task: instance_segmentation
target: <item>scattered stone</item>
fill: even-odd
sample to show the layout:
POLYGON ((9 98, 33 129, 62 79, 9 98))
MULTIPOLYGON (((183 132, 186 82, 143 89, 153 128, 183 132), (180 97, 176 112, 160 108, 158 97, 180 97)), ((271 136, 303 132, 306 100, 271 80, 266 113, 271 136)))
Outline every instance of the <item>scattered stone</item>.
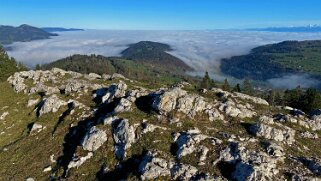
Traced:
POLYGON ((182 157, 192 153, 197 150, 197 144, 209 137, 208 136, 201 134, 199 130, 197 129, 193 129, 195 130, 189 130, 188 132, 178 133, 175 136, 174 141, 175 141, 178 148, 177 152, 176 153, 176 157, 180 159, 182 157))
POLYGON ((139 166, 139 173, 141 173, 141 179, 144 180, 150 180, 155 179, 162 176, 169 176, 171 175, 171 171, 170 170, 173 164, 172 162, 169 162, 164 159, 160 158, 156 158, 156 153, 154 153, 148 152, 144 157, 142 161, 139 166))
POLYGON ((96 95, 102 97, 102 103, 108 103, 112 102, 114 98, 119 98, 125 96, 126 88, 127 90, 127 86, 124 82, 120 82, 117 84, 113 84, 109 87, 104 89, 97 90, 96 95))
POLYGON ((52 112, 54 113, 58 111, 60 107, 65 106, 68 104, 68 103, 60 99, 55 95, 53 95, 43 100, 40 106, 40 108, 38 112, 39 117, 43 115, 44 114, 52 112))
POLYGON ((86 155, 88 156, 82 157, 77 157, 73 158, 73 159, 68 165, 68 169, 75 168, 75 167, 77 168, 79 167, 94 155, 92 154, 94 153, 90 152, 86 155))
POLYGON ((34 123, 31 128, 30 131, 30 133, 39 132, 43 130, 43 126, 37 123, 34 123))
POLYGON ((0 120, 4 120, 9 114, 9 112, 5 112, 0 116, 0 120))
POLYGON ((27 107, 30 107, 36 105, 39 101, 39 99, 30 99, 27 104, 27 107))
POLYGON ((93 151, 95 151, 104 144, 107 140, 107 135, 104 130, 99 129, 95 126, 93 126, 87 133, 83 139, 81 144, 84 150, 93 151))
POLYGON ((175 164, 171 169, 171 173, 173 181, 174 180, 189 180, 195 175, 196 175, 198 171, 197 168, 190 165, 179 164, 175 164))
POLYGON ((124 112, 126 111, 130 111, 132 108, 131 109, 132 103, 130 100, 123 98, 122 97, 119 103, 116 107, 113 112, 116 113, 124 112))
POLYGON ((54 155, 53 153, 50 157, 50 161, 53 163, 56 163, 56 160, 54 159, 54 155))
POLYGON ((272 142, 270 142, 266 149, 267 153, 272 156, 277 157, 281 157, 285 155, 284 149, 281 146, 276 143, 272 142))
POLYGON ((167 128, 158 126, 152 124, 146 123, 142 123, 143 129, 142 134, 145 134, 149 132, 153 132, 157 129, 167 130, 167 128))
POLYGON ((53 169, 51 168, 53 167, 49 166, 45 168, 44 168, 43 172, 49 172, 53 169))
POLYGON ((134 126, 130 126, 129 123, 130 122, 126 119, 122 119, 117 122, 119 123, 115 123, 113 127, 113 136, 115 143, 115 153, 118 159, 122 160, 123 159, 126 157, 126 150, 131 147, 131 144, 135 142, 135 130, 134 126))
POLYGON ((300 134, 302 138, 303 136, 303 138, 318 139, 319 138, 317 133, 312 133, 307 131, 305 132, 304 132, 300 134))

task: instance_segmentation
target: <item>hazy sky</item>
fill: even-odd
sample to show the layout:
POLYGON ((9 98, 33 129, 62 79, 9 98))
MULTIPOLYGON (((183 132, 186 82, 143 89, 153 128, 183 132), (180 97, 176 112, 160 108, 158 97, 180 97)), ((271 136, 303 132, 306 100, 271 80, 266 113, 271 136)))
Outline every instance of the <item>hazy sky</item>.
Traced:
POLYGON ((244 28, 253 27, 302 25, 313 24, 321 24, 321 0, 1 0, 0 5, 0 24, 14 25, 27 24, 38 26, 54 26, 73 27, 95 29, 152 29, 161 30, 165 29, 172 30, 218 29, 225 28, 244 28))

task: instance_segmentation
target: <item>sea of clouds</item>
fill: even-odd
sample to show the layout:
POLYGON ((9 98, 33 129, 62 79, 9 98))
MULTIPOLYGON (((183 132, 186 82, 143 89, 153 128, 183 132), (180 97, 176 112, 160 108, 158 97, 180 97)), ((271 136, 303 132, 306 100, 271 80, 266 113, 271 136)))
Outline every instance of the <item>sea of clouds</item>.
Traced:
MULTIPOLYGON (((140 41, 154 41, 168 44, 174 49, 169 53, 180 58, 197 71, 192 74, 203 75, 205 71, 209 71, 212 75, 218 79, 222 79, 226 76, 220 74, 219 68, 221 59, 248 53, 253 48, 262 45, 279 42, 287 40, 310 40, 321 39, 321 33, 289 33, 267 32, 243 31, 225 31, 221 30, 205 31, 138 31, 94 30, 85 30, 87 31, 63 32, 58 32, 59 36, 44 40, 40 40, 29 42, 16 42, 6 47, 9 55, 31 67, 37 64, 42 64, 46 63, 75 54, 98 54, 106 56, 119 56, 121 51, 127 48, 129 44, 136 43, 140 41)), ((299 76, 295 77, 296 82, 310 82, 304 79, 310 79, 306 76, 299 76), (303 80, 298 80, 302 77, 303 80)), ((278 87, 282 86, 282 78, 268 81, 272 84, 276 81, 278 87)), ((286 81, 295 80, 288 77, 284 77, 286 81)))

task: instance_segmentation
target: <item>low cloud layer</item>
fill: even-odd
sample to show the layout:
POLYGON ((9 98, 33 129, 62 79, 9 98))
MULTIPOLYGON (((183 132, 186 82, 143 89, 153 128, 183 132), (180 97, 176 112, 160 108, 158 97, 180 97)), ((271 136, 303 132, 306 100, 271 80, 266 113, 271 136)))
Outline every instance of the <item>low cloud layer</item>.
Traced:
POLYGON ((275 88, 289 89, 293 89, 299 86, 303 88, 316 87, 318 87, 319 86, 321 82, 315 78, 311 77, 310 75, 304 74, 292 74, 277 78, 276 78, 268 80, 268 84, 269 83, 275 88))
POLYGON ((116 56, 130 44, 145 40, 155 41, 169 44, 173 47, 174 51, 170 53, 181 58, 187 63, 200 71, 209 70, 218 70, 220 59, 228 57, 247 53, 256 46, 288 40, 297 40, 316 39, 321 38, 321 33, 283 33, 261 32, 229 31, 122 31, 100 30, 86 30, 88 31, 70 32, 61 32, 60 35, 51 39, 11 44, 9 50, 9 55, 14 57, 18 60, 32 66, 39 63, 46 63, 75 54, 99 54, 107 56, 116 56))
MULTIPOLYGON (((225 78, 219 73, 220 59, 248 53, 252 48, 266 44, 275 43, 287 40, 308 40, 321 39, 321 33, 289 33, 232 31, 123 31, 101 30, 87 30, 76 32, 61 32, 60 35, 51 39, 28 42, 19 42, 9 45, 8 50, 9 55, 14 57, 19 61, 24 63, 31 67, 40 64, 46 63, 75 54, 100 54, 106 56, 118 56, 122 50, 126 49, 130 44, 146 40, 164 43, 171 45, 174 50, 169 53, 180 58, 196 70, 199 74, 203 74, 204 71, 208 71, 218 79, 225 78)), ((285 80, 292 81, 299 80, 298 77, 285 77, 285 79, 270 80, 270 82, 278 86, 282 84, 280 80, 285 80)))

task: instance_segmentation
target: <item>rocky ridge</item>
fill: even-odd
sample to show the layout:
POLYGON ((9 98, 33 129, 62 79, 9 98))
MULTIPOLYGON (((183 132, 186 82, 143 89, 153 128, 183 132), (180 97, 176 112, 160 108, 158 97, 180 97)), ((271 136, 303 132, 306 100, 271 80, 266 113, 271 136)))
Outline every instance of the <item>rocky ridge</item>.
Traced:
MULTIPOLYGON (((183 82, 174 86, 151 89, 142 84, 131 80, 119 75, 103 75, 91 74, 85 75, 55 68, 49 71, 30 71, 18 72, 11 76, 8 81, 17 95, 27 96, 28 100, 24 103, 26 108, 31 109, 32 124, 24 126, 29 130, 27 136, 20 138, 12 144, 4 145, 2 154, 8 153, 23 140, 31 145, 36 138, 43 142, 42 136, 53 141, 47 144, 56 148, 48 150, 48 162, 36 171, 23 175, 24 179, 34 178, 35 180, 47 178, 56 179, 94 179, 103 180, 110 177, 115 180, 128 179, 151 180, 155 179, 170 180, 282 180, 290 179, 295 180, 319 180, 321 176, 320 148, 321 111, 317 110, 310 115, 291 108, 271 107, 265 100, 240 93, 227 92, 217 88, 201 92, 194 90, 192 85, 183 82), (59 156, 53 160, 52 154, 59 156)), ((8 107, 2 111, 0 107, 1 122, 5 120, 13 114, 8 107)))

